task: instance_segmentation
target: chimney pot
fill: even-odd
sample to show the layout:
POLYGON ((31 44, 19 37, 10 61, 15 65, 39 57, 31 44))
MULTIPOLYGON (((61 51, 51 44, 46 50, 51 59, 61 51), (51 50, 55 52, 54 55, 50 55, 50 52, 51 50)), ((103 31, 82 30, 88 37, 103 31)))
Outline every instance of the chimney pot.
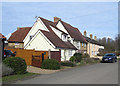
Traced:
POLYGON ((88 32, 84 31, 84 36, 87 36, 87 33, 88 32))
POLYGON ((61 18, 55 17, 54 18, 54 22, 58 22, 60 19, 61 18))
POLYGON ((90 34, 90 38, 92 39, 92 34, 90 34))
POLYGON ((94 40, 98 39, 96 38, 98 37, 94 36, 94 40))
POLYGON ((19 28, 21 27, 17 27, 17 30, 21 29, 19 28))

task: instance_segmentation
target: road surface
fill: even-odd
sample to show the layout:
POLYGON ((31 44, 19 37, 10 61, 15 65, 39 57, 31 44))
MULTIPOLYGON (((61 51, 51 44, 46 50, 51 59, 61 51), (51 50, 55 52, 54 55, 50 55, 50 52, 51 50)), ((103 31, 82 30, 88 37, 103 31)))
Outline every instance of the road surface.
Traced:
POLYGON ((118 63, 100 63, 98 64, 97 64, 86 66, 79 67, 66 70, 54 73, 55 74, 41 75, 39 76, 31 79, 20 81, 15 82, 15 84, 118 84, 118 63))

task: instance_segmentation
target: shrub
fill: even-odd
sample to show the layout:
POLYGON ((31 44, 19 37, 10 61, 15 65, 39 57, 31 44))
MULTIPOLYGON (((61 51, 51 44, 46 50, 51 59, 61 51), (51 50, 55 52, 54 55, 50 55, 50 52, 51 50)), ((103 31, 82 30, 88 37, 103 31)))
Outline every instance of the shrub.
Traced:
POLYGON ((72 56, 70 59, 71 62, 75 62, 76 60, 75 56, 72 56))
POLYGON ((64 66, 68 66, 72 67, 76 66, 73 62, 67 61, 63 62, 61 62, 61 65, 64 66))
POLYGON ((93 63, 94 61, 94 59, 90 58, 83 58, 83 61, 86 63, 93 63))
POLYGON ((83 56, 83 58, 90 58, 89 54, 85 53, 83 56))
POLYGON ((58 61, 54 59, 48 59, 44 60, 41 66, 42 69, 46 69, 55 70, 60 69, 60 65, 58 61))
POLYGON ((4 65, 5 64, 9 67, 13 69, 14 70, 14 74, 22 74, 26 73, 27 66, 25 60, 23 58, 17 57, 10 57, 3 60, 4 65))
POLYGON ((76 59, 76 62, 81 62, 83 56, 82 53, 75 53, 74 55, 76 59))

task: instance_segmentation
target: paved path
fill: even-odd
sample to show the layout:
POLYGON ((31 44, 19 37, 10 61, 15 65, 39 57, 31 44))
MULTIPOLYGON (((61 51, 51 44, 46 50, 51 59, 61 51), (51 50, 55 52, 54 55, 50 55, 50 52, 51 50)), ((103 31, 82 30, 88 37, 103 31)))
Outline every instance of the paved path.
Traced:
POLYGON ((54 74, 41 75, 37 77, 30 79, 22 81, 15 82, 18 84, 18 83, 21 84, 117 84, 118 82, 118 63, 100 63, 98 64, 97 64, 86 66, 75 68, 70 69, 54 73, 54 74))

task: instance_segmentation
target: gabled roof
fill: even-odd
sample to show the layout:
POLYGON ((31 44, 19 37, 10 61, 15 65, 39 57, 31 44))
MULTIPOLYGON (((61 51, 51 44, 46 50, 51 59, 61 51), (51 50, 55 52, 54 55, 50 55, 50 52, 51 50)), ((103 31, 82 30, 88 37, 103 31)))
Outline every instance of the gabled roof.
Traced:
MULTIPOLYGON (((52 21, 49 21, 43 18, 39 17, 48 29, 50 31, 47 31, 41 30, 39 28, 38 32, 40 30, 42 32, 51 43, 57 48, 73 49, 77 50, 75 49, 77 48, 73 47, 75 46, 69 43, 67 43, 61 40, 54 32, 51 28, 50 26, 51 26, 65 34, 66 34, 66 33, 58 29, 52 21)), ((31 29, 33 27, 23 27, 25 28, 20 28, 13 33, 12 34, 8 40, 8 42, 23 42, 24 38, 26 37, 28 33, 31 29)), ((34 35, 31 40, 34 38, 35 34, 34 35)))
MULTIPOLYGON (((57 22, 61 21, 61 22, 65 28, 72 38, 74 38, 75 41, 80 41, 84 43, 88 43, 87 42, 84 37, 83 37, 81 33, 78 29, 79 28, 74 27, 67 23, 61 20, 60 20, 57 22)), ((57 23, 56 22, 56 24, 57 24, 57 23)))
POLYGON ((62 48, 71 49, 75 49, 76 51, 76 48, 72 46, 75 46, 73 45, 71 43, 71 46, 69 42, 69 44, 61 40, 54 32, 50 32, 42 30, 41 31, 47 38, 47 40, 48 38, 50 42, 57 48, 62 48))
POLYGON ((39 17, 44 23, 49 30, 51 31, 51 29, 49 25, 50 25, 64 34, 68 34, 63 31, 57 28, 54 22, 47 20, 41 17, 39 17))
POLYGON ((54 32, 51 28, 50 25, 54 27, 54 28, 60 30, 55 26, 54 22, 46 20, 46 19, 40 17, 40 18, 49 30, 49 32, 47 31, 41 30, 41 31, 53 44, 58 48, 62 48, 73 49, 77 49, 74 47, 75 46, 69 43, 67 43, 61 40, 54 32), (70 45, 71 45, 71 46, 70 47, 70 45))
POLYGON ((13 33, 12 34, 8 40, 8 42, 23 42, 24 39, 28 33, 30 31, 31 27, 23 27, 21 28, 20 28, 13 33))
POLYGON ((83 37, 89 42, 93 44, 100 45, 100 46, 104 46, 104 45, 95 40, 85 36, 83 37))
POLYGON ((0 34, 0 38, 5 39, 7 38, 3 35, 2 34, 1 32, 0 34))

